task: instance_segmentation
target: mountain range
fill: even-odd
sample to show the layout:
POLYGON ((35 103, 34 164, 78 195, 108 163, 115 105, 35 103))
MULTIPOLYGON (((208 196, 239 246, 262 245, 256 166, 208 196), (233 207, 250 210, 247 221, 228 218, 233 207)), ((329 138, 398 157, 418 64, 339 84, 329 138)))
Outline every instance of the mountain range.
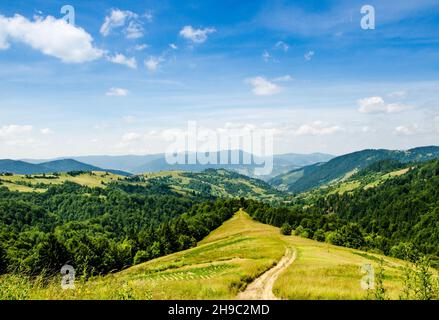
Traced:
MULTIPOLYGON (((96 156, 89 156, 69 157, 68 159, 74 160, 89 165, 100 168, 106 168, 136 174, 151 172, 178 170, 183 171, 200 172, 206 169, 227 169, 251 176, 253 176, 254 169, 261 166, 255 163, 261 163, 262 159, 242 151, 234 151, 239 153, 240 163, 246 157, 254 160, 251 164, 202 164, 198 163, 194 164, 168 164, 165 154, 139 155, 132 155, 110 156, 106 155, 96 156)), ((266 176, 257 176, 263 180, 267 180, 275 176, 289 171, 298 168, 320 162, 325 162, 333 158, 333 155, 320 153, 302 154, 289 153, 289 154, 274 155, 273 160, 273 170, 271 174, 266 176)), ((28 163, 38 165, 42 165, 66 158, 44 160, 38 159, 22 159, 28 163)), ((217 158, 219 163, 220 155, 226 152, 231 159, 232 151, 220 151, 214 153, 213 157, 217 158)), ((190 153, 184 153, 183 157, 187 159, 190 153)), ((3 169, 0 164, 0 171, 3 169)), ((91 170, 82 170, 86 172, 91 170)))
POLYGON ((360 170, 365 168, 381 160, 390 159, 405 163, 428 161, 432 159, 439 158, 439 146, 427 146, 404 150, 368 149, 340 156, 332 159, 324 163, 318 163, 292 170, 284 174, 279 175, 270 180, 269 183, 281 189, 296 193, 305 191, 333 182, 348 178, 360 170))
POLYGON ((0 172, 3 173, 26 174, 60 173, 62 172, 79 171, 106 171, 122 175, 128 175, 130 174, 119 170, 105 169, 84 163, 71 159, 67 159, 55 160, 46 162, 38 163, 31 163, 19 160, 3 159, 5 160, 0 160, 0 172))

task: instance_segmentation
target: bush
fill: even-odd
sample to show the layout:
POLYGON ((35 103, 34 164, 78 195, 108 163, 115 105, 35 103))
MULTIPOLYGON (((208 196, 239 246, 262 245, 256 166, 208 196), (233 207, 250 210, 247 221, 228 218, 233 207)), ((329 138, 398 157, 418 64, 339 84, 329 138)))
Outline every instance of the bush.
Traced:
POLYGON ((285 223, 282 225, 280 230, 283 235, 291 235, 292 231, 292 228, 290 224, 286 223, 285 223))
POLYGON ((134 264, 138 264, 150 260, 150 254, 146 251, 142 250, 138 250, 134 258, 134 264))
POLYGON ((325 240, 325 233, 322 229, 318 229, 314 234, 313 239, 320 242, 324 242, 325 240))
POLYGON ((298 226, 295 230, 295 235, 300 236, 301 236, 302 232, 303 234, 304 228, 302 226, 298 226))

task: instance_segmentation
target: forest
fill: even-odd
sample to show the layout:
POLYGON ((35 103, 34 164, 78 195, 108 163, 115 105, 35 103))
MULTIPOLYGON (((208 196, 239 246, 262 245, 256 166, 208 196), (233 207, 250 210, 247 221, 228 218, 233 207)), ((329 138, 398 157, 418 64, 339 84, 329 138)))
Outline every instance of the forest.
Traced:
POLYGON ((18 272, 29 275, 57 273, 63 265, 68 263, 74 265, 78 274, 86 277, 118 271, 137 263, 191 247, 235 213, 239 208, 239 203, 235 200, 222 200, 203 202, 182 197, 171 193, 162 192, 152 195, 150 190, 139 186, 129 192, 115 186, 105 188, 90 188, 67 182, 58 186, 51 186, 46 193, 27 193, 11 192, 4 188, 0 188, 0 272, 18 272))
MULTIPOLYGON (((408 250, 413 255, 425 255, 429 257, 435 267, 439 267, 439 160, 433 160, 413 167, 405 174, 390 180, 374 188, 364 189, 360 188, 348 193, 323 195, 318 197, 313 204, 305 206, 301 203, 294 203, 288 206, 278 207, 273 207, 260 202, 246 201, 246 210, 253 217, 261 222, 280 227, 284 230, 293 229, 296 235, 347 247, 374 251, 399 258, 406 259, 408 250)), ((389 164, 382 163, 363 170, 370 171, 376 167, 387 168, 389 164)), ((358 176, 364 174, 360 172, 358 176)))
MULTIPOLYGON (((17 272, 28 275, 51 274, 57 273, 64 264, 74 264, 77 274, 86 277, 111 273, 148 260, 192 247, 234 214, 239 208, 243 208, 256 220, 279 227, 284 234, 292 234, 347 247, 372 251, 406 259, 408 250, 415 255, 428 255, 435 267, 439 266, 439 159, 414 166, 405 174, 389 180, 374 188, 364 189, 360 188, 347 193, 339 194, 320 195, 310 204, 304 205, 301 201, 275 204, 247 198, 213 198, 209 188, 197 184, 196 193, 183 195, 176 192, 166 184, 166 178, 157 178, 161 182, 142 185, 141 179, 132 178, 93 188, 68 182, 58 185, 48 185, 47 192, 13 192, 0 185, 0 273, 12 273, 17 272)), ((383 163, 374 166, 380 169, 399 167, 397 163, 383 163)))

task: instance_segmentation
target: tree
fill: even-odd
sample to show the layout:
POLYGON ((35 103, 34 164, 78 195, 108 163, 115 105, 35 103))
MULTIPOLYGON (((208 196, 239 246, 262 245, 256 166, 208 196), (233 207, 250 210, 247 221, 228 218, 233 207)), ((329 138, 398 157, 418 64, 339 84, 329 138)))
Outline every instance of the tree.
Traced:
POLYGON ((67 263, 70 259, 69 254, 65 246, 61 244, 52 232, 48 237, 39 244, 37 248, 37 258, 35 262, 35 265, 32 269, 37 272, 45 271, 51 273, 58 273, 62 266, 67 263))
POLYGON ((6 272, 7 264, 6 257, 6 252, 4 248, 0 244, 0 274, 2 274, 6 272))
POLYGON ((324 242, 325 240, 325 234, 324 230, 320 229, 318 229, 314 234, 313 239, 320 242, 324 242))
POLYGON ((284 223, 281 227, 280 232, 281 230, 281 234, 286 235, 291 235, 292 231, 292 228, 290 224, 288 223, 284 223))

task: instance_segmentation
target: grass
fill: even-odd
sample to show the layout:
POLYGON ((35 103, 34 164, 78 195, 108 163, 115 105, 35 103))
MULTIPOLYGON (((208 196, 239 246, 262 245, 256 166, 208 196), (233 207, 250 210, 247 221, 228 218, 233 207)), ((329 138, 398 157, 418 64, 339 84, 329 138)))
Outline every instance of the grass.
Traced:
MULTIPOLYGON (((127 269, 121 272, 103 277, 97 277, 85 282, 77 281, 75 290, 62 290, 59 284, 61 279, 55 279, 47 286, 33 285, 27 292, 26 299, 201 299, 233 299, 243 287, 272 266, 281 258, 285 250, 285 242, 281 239, 278 229, 267 225, 261 224, 250 219, 246 213, 240 211, 231 219, 214 231, 194 248, 159 258, 127 269)), ((0 282, 7 283, 14 282, 4 278, 0 282)), ((18 281, 20 287, 24 285, 18 281)), ((10 291, 15 290, 11 286, 10 291)))
POLYGON ((57 176, 46 174, 44 178, 42 174, 30 175, 24 175, 0 176, 1 181, 3 186, 7 187, 10 191, 29 192, 43 192, 47 190, 46 188, 36 187, 38 184, 49 185, 54 185, 61 184, 67 181, 73 182, 83 186, 94 187, 100 187, 105 188, 105 184, 119 179, 123 179, 124 177, 119 175, 98 171, 94 171, 90 173, 83 173, 76 176, 72 176, 66 173, 62 173, 57 176))
MULTIPOLYGON (((356 250, 331 245, 293 236, 282 236, 277 228, 254 221, 242 210, 200 242, 197 247, 149 261, 129 268, 123 271, 102 277, 96 277, 86 281, 77 280, 75 290, 62 290, 60 286, 60 278, 52 279, 48 285, 39 280, 27 282, 16 276, 10 275, 0 277, 0 298, 35 299, 232 299, 252 281, 279 261, 284 254, 287 247, 293 247, 297 252, 296 261, 275 281, 274 294, 283 299, 365 299, 366 291, 361 289, 360 282, 363 276, 360 269, 363 264, 370 263, 376 267, 381 256, 356 250)), ((401 288, 402 262, 384 256, 386 277, 384 283, 391 297, 396 299, 401 288)))
POLYGON ((367 292, 361 288, 360 282, 364 275, 361 271, 362 265, 369 263, 377 270, 380 258, 384 258, 384 268, 386 277, 384 281, 384 285, 388 291, 389 298, 398 299, 402 286, 402 268, 403 262, 387 257, 332 245, 294 236, 288 240, 297 251, 296 261, 277 280, 273 289, 275 294, 284 299, 364 299, 367 292))

